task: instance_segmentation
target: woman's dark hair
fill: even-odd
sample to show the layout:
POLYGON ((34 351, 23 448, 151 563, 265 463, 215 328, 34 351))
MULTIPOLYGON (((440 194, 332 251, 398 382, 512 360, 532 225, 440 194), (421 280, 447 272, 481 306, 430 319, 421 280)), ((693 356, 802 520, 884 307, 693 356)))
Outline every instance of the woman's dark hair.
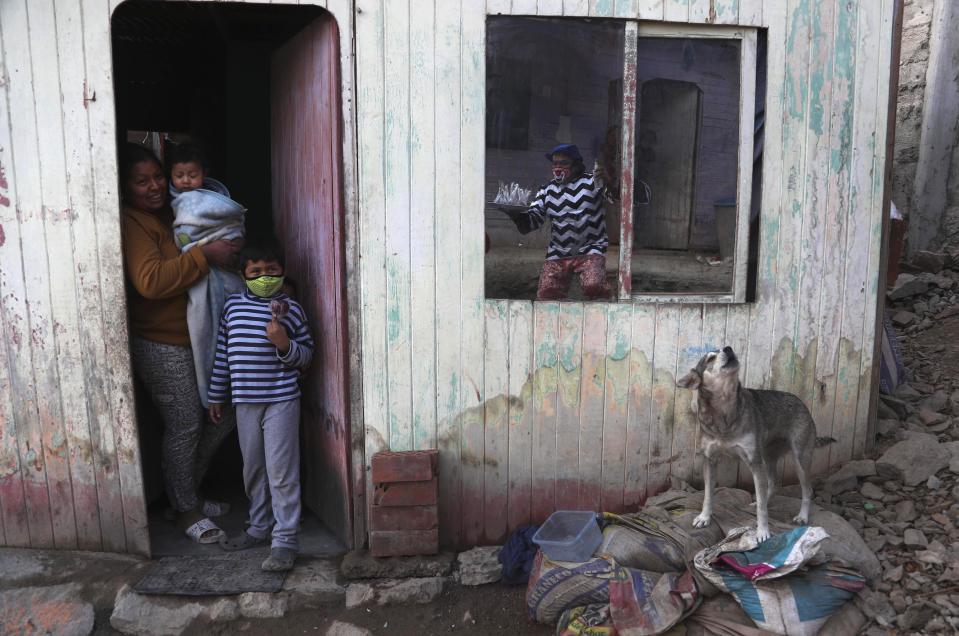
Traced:
POLYGON ((283 251, 280 245, 274 240, 266 240, 247 243, 240 251, 237 257, 237 269, 242 273, 249 261, 277 261, 285 271, 285 260, 283 251))
POLYGON ((196 162, 204 171, 208 171, 209 167, 207 157, 205 153, 199 146, 189 143, 171 145, 172 146, 166 154, 167 170, 171 169, 173 165, 180 163, 196 162))
POLYGON ((141 162, 150 161, 154 162, 157 166, 162 167, 161 163, 153 151, 147 148, 131 142, 126 142, 120 146, 119 153, 119 169, 120 191, 124 192, 128 180, 132 171, 133 166, 141 162))

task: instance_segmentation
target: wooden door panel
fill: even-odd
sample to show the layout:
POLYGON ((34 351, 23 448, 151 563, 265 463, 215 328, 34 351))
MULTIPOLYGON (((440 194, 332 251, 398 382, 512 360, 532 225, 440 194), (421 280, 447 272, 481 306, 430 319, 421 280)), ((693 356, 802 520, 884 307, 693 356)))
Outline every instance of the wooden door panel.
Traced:
POLYGON ((352 541, 349 470, 349 429, 344 239, 343 235, 342 148, 338 38, 337 26, 331 15, 322 15, 274 53, 271 68, 272 183, 275 230, 287 253, 287 271, 297 284, 298 299, 309 316, 316 346, 313 362, 303 381, 301 452, 304 502, 348 546, 352 541))

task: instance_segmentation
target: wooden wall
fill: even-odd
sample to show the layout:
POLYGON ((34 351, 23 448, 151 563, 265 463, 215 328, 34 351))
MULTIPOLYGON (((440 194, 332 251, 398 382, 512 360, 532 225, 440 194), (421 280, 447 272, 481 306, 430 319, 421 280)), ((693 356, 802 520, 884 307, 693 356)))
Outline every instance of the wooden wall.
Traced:
MULTIPOLYGON (((110 17, 120 0, 3 0, 0 9, 0 273, 0 545, 40 548, 100 550, 149 554, 149 546, 132 391, 120 233, 110 29, 110 17)), ((343 83, 346 155, 353 157, 352 73, 345 73, 343 83)), ((328 8, 343 26, 351 24, 350 0, 330 0, 328 8)), ((343 166, 347 209, 353 207, 352 159, 343 166)), ((340 46, 345 68, 352 68, 352 49, 340 46)), ((353 249, 348 220, 347 249, 353 249)), ((350 27, 340 30, 349 43, 350 27)))
MULTIPOLYGON (((356 39, 363 408, 367 457, 381 449, 440 448, 442 540, 459 545, 501 541, 509 529, 564 507, 631 509, 675 478, 697 480, 696 431, 688 406, 689 392, 675 388, 675 380, 707 350, 729 344, 741 354, 745 385, 793 390, 810 405, 821 433, 840 441, 815 455, 817 473, 863 453, 869 444, 881 237, 887 113, 894 11, 894 0, 467 0, 433 3, 356 0, 356 39), (758 300, 750 304, 539 303, 483 300, 483 271, 485 14, 615 17, 674 22, 738 24, 768 28, 769 54, 758 300)), ((727 461, 719 472, 722 484, 741 479, 737 464, 727 461)))

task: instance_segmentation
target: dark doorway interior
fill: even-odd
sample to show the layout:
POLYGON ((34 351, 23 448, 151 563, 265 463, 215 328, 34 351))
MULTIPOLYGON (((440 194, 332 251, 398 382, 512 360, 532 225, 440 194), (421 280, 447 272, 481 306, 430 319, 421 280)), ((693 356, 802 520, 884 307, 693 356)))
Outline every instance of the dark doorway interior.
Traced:
MULTIPOLYGON (((349 505, 346 403, 345 321, 341 206, 339 109, 337 31, 332 16, 318 7, 246 4, 132 1, 119 6, 113 17, 113 46, 118 140, 142 142, 162 152, 164 144, 185 139, 201 145, 209 155, 212 176, 228 185, 233 199, 247 207, 247 237, 276 235, 287 250, 288 273, 296 280, 299 300, 309 315, 318 347, 311 371, 303 378, 302 455, 304 498, 304 518, 301 534, 301 551, 312 554, 338 552, 350 544, 351 512, 349 505), (276 138, 274 108, 287 97, 276 91, 291 90, 276 79, 301 62, 307 64, 326 63, 326 72, 317 74, 318 89, 328 100, 304 111, 313 118, 312 138, 276 138), (302 146, 311 146, 313 164, 303 162, 276 172, 284 157, 297 154, 302 146), (321 254, 310 251, 316 235, 326 239, 327 251, 321 254), (294 207, 284 198, 286 190, 296 190, 299 197, 294 207), (335 333, 326 339, 319 332, 321 326, 335 333), (316 177, 324 168, 334 176, 316 177)), ((146 493, 149 506, 153 554, 186 554, 218 550, 215 546, 198 546, 181 535, 162 515, 166 507, 159 467, 161 425, 146 394, 138 389, 137 400, 146 493)), ((229 533, 239 530, 247 516, 241 476, 242 461, 235 433, 221 448, 203 486, 205 495, 230 501, 235 511, 219 522, 229 533)))

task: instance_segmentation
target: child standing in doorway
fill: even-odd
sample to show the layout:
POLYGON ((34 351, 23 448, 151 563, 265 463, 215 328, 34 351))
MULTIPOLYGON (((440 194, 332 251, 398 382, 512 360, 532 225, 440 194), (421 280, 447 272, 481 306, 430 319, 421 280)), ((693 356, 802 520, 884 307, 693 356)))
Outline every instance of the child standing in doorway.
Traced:
POLYGON ((235 407, 238 433, 243 460, 244 485, 250 502, 250 527, 220 543, 225 550, 235 551, 264 545, 272 534, 270 556, 260 565, 264 571, 284 571, 292 568, 298 548, 297 533, 301 511, 299 464, 299 372, 309 364, 314 349, 303 307, 283 293, 284 259, 276 245, 251 245, 240 251, 239 263, 248 289, 227 299, 220 324, 213 370, 209 391, 210 415, 215 423, 222 417, 224 404, 231 400, 235 407))

